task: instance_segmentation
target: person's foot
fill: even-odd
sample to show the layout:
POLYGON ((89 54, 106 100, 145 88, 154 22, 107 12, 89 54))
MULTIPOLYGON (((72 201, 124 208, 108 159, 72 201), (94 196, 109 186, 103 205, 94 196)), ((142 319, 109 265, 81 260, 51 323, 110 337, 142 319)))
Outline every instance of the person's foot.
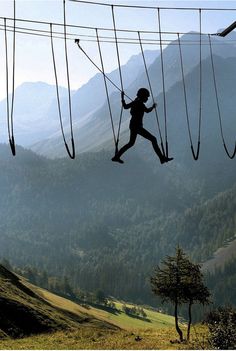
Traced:
POLYGON ((161 164, 163 164, 173 160, 173 157, 169 158, 170 157, 165 157, 165 156, 161 159, 160 160, 161 164))
POLYGON ((165 160, 165 162, 168 162, 173 160, 173 157, 169 158, 170 157, 166 157, 165 160))
POLYGON ((120 157, 114 156, 111 160, 114 162, 118 162, 118 163, 122 164, 125 162, 119 158, 120 157))

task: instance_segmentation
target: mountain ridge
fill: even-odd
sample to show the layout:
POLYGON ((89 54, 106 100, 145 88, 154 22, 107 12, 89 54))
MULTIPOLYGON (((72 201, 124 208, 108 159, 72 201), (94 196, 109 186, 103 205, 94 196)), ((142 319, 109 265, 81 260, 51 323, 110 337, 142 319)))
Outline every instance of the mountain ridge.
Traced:
MULTIPOLYGON (((81 127, 75 124, 74 133, 77 153, 112 148, 112 136, 108 110, 106 102, 100 108, 93 112, 81 127)), ((171 128, 170 120, 174 118, 169 116, 169 111, 173 110, 172 106, 179 105, 174 111, 181 117, 185 115, 183 89, 182 82, 179 53, 177 44, 174 40, 173 43, 167 46, 163 52, 164 59, 166 94, 166 108, 169 128, 171 128), (172 99, 176 95, 181 102, 181 106, 176 98, 172 99)), ((197 123, 190 120, 198 120, 197 112, 198 110, 197 102, 199 94, 199 61, 198 52, 199 48, 186 45, 183 49, 184 68, 186 84, 187 96, 189 107, 190 123, 194 138, 196 137, 193 130, 197 129, 197 123)), ((232 114, 233 105, 226 93, 222 94, 222 87, 226 86, 227 80, 223 75, 222 67, 226 68, 229 82, 232 82, 232 77, 236 74, 233 56, 235 53, 234 45, 230 44, 225 44, 223 51, 221 45, 214 45, 214 52, 216 72, 218 84, 218 94, 224 96, 223 106, 226 112, 221 114, 225 117, 232 114), (228 73, 231 68, 231 75, 228 73)), ((213 114, 217 115, 214 92, 213 79, 209 54, 209 48, 203 45, 202 60, 203 73, 202 76, 203 86, 202 99, 205 104, 205 113, 212 118, 213 114), (204 95, 208 95, 211 99, 207 101, 204 95)), ((164 130, 163 121, 163 99, 161 79, 157 79, 161 71, 161 66, 160 58, 158 57, 149 67, 149 71, 155 99, 158 104, 158 113, 160 121, 161 129, 164 130)), ((64 144, 58 139, 53 138, 42 143, 38 143, 31 146, 34 151, 52 158, 65 156, 64 144)), ((136 96, 137 87, 144 86, 148 88, 147 79, 145 72, 141 72, 127 88, 126 86, 126 93, 132 97, 136 96)), ((121 105, 119 93, 113 92, 110 97, 115 127, 118 125, 118 120, 121 105)), ((126 110, 123 117, 123 122, 121 126, 121 143, 128 138, 128 125, 129 115, 126 110)), ((151 126, 152 130, 156 130, 156 123, 146 123, 151 126)), ((190 33, 182 38, 183 42, 189 39, 190 33)), ((217 44, 222 38, 215 37, 213 41, 217 44)), ((147 119, 151 119, 155 120, 153 112, 147 119)), ((225 134, 233 132, 229 127, 225 134)), ((203 36, 202 40, 207 41, 209 37, 203 36)), ((174 127, 178 127, 176 123, 172 123, 174 127)), ((226 91, 233 91, 231 87, 226 91)), ((186 121, 182 128, 186 128, 186 121)), ((192 34, 194 38, 197 36, 192 34)))
POLYGON ((218 163, 218 159, 206 159, 204 163, 192 161, 187 165, 183 166, 177 162, 164 167, 153 157, 144 160, 137 150, 127 156, 125 164, 121 167, 112 163, 109 158, 109 152, 87 153, 82 154, 74 160, 62 159, 50 160, 26 150, 20 149, 16 158, 5 155, 6 145, 0 148, 1 154, 6 156, 0 160, 1 171, 0 178, 1 197, 0 204, 0 256, 4 257, 20 267, 33 262, 37 268, 43 261, 43 269, 56 275, 62 272, 83 289, 93 291, 100 287, 110 295, 134 301, 138 299, 144 302, 154 303, 147 280, 149 272, 166 254, 171 252, 178 243, 198 262, 206 260, 231 236, 235 227, 231 217, 235 210, 233 198, 235 191, 235 163, 231 161, 218 163), (140 273, 137 281, 132 279, 135 270, 140 273), (218 223, 220 218, 226 218, 221 224, 218 223), (214 218, 218 219, 216 228, 214 218))
POLYGON ((64 310, 52 305, 41 296, 36 293, 34 287, 29 284, 25 283, 22 277, 19 277, 5 268, 4 266, 0 265, 0 279, 1 285, 0 290, 1 294, 0 299, 1 312, 0 323, 0 334, 2 338, 10 337, 11 338, 16 338, 28 336, 34 334, 53 332, 60 330, 67 330, 84 327, 90 327, 94 324, 97 328, 114 330, 118 328, 105 321, 100 321, 87 313, 78 312, 77 314, 64 310))

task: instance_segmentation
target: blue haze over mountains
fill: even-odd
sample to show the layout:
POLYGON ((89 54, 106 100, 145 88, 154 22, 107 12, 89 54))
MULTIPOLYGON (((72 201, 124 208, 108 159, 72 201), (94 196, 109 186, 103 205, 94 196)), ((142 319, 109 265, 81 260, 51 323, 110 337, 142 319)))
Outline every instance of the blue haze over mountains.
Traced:
MULTIPOLYGON (((85 86, 73 93, 73 106, 75 114, 75 125, 74 132, 78 154, 75 161, 62 157, 66 156, 61 135, 57 132, 59 125, 56 109, 54 88, 40 83, 26 83, 23 87, 22 110, 29 118, 38 104, 41 115, 35 115, 35 120, 42 118, 42 122, 38 122, 37 129, 41 140, 36 140, 34 119, 30 128, 27 144, 34 152, 17 147, 17 158, 11 158, 7 145, 0 146, 0 185, 1 189, 0 208, 0 257, 4 256, 19 266, 30 264, 55 275, 66 274, 73 284, 90 291, 99 288, 116 297, 156 304, 150 295, 148 276, 153 268, 165 255, 173 253, 174 247, 179 243, 195 260, 203 262, 211 258, 215 251, 226 243, 235 240, 236 226, 236 160, 229 160, 224 151, 221 139, 214 92, 208 45, 203 45, 203 118, 200 157, 196 163, 192 159, 187 132, 183 91, 177 46, 171 45, 165 49, 164 57, 166 76, 168 128, 170 155, 176 158, 171 163, 161 166, 148 142, 139 138, 136 146, 124 155, 125 165, 116 165, 110 161, 114 150, 110 122, 105 97, 102 77, 99 73, 85 86), (38 91, 38 98, 27 112, 24 100, 34 96, 33 85, 38 91), (45 92, 40 99, 40 92, 43 87, 45 92), (46 126, 51 128, 47 135, 46 126)), ((236 49, 234 44, 227 41, 225 45, 214 45, 216 72, 226 141, 232 150, 235 142, 235 105, 236 49)), ((199 102, 199 46, 183 46, 187 91, 194 147, 197 143, 197 125, 199 102)), ((123 69, 127 94, 133 98, 139 86, 148 86, 140 57, 133 57, 123 69)), ((163 97, 161 91, 160 58, 158 53, 147 52, 145 56, 150 57, 149 70, 163 128, 163 97)), ((219 302, 230 302, 236 304, 235 297, 231 293, 235 287, 232 274, 222 278, 223 287, 216 282, 211 285, 215 295, 220 291, 219 302)), ((111 96, 115 119, 119 116, 120 94, 113 90, 111 96)), ((145 116, 145 126, 156 134, 157 129, 154 114, 145 116)), ((122 130, 121 144, 127 139, 129 114, 125 114, 122 130)), ((66 90, 62 88, 61 92, 64 109, 66 110, 66 90)), ((194 33, 181 39, 186 41, 197 37, 194 33)), ((111 77, 119 83, 118 72, 112 72, 111 77)), ((211 37, 214 42, 222 42, 223 38, 211 37)), ((236 264, 235 256, 229 264, 231 268, 236 264)), ((204 36, 203 41, 209 40, 204 36)))
MULTIPOLYGON (((33 83, 27 82, 17 88, 15 92, 14 118, 15 140, 19 145, 28 147, 36 142, 41 142, 45 143, 44 139, 49 138, 59 138, 59 144, 61 136, 55 86, 40 82, 33 83)), ((71 91, 72 99, 72 105, 75 124, 75 129, 79 128, 90 121, 94 111, 99 109, 104 103, 105 99, 103 77, 99 72, 86 84, 76 91, 71 91)), ((140 55, 131 57, 123 68, 124 72, 124 83, 127 84, 134 79, 140 71, 142 62, 140 55)), ((67 89, 60 87, 59 92, 61 103, 63 123, 66 130, 69 130, 68 123, 69 123, 68 112, 68 98, 67 89)), ((7 136, 6 117, 6 99, 0 102, 1 128, 7 136)), ((147 51, 147 63, 150 64, 156 57, 157 51, 147 51)), ((116 78, 117 70, 116 70, 107 75, 113 80, 116 78)), ((109 89, 110 93, 114 92, 114 86, 110 84, 109 89)), ((9 97, 11 102, 11 95, 9 97)))
MULTIPOLYGON (((66 156, 60 130, 55 87, 39 82, 37 83, 25 83, 16 89, 15 97, 14 120, 15 137, 16 143, 25 147, 30 147, 35 151, 48 157, 62 157, 66 156)), ((72 103, 76 148, 78 153, 86 151, 98 150, 110 144, 112 140, 111 126, 106 101, 103 79, 101 74, 97 73, 89 82, 76 91, 72 91, 72 103)), ((144 70, 141 54, 133 57, 122 68, 125 90, 130 97, 134 99, 137 89, 141 86, 147 86, 147 80, 144 70)), ((180 67, 179 50, 177 45, 169 45, 164 51, 165 86, 167 92, 178 80, 182 85, 180 67)), ((198 33, 192 33, 181 37, 184 65, 184 70, 186 75, 192 71, 199 63, 199 46, 190 43, 199 39, 198 33)), ((162 99, 161 95, 162 88, 160 58, 158 51, 146 51, 145 55, 147 60, 154 94, 159 103, 162 99)), ((63 123, 67 132, 68 140, 70 140, 67 92, 65 88, 60 88, 63 123)), ((222 58, 235 57, 235 46, 226 40, 224 45, 214 45, 214 53, 222 58)), ((114 117, 117 121, 119 115, 120 101, 120 95, 113 86, 108 82, 113 109, 114 117)), ((6 100, 0 102, 1 125, 3 141, 7 140, 6 115, 6 100)), ((202 59, 209 57, 208 36, 202 36, 202 59)), ((187 89, 188 98, 192 101, 192 83, 197 85, 200 78, 196 77, 187 89)), ((109 77, 119 86, 118 70, 109 73, 109 77)), ((191 119, 195 120, 198 107, 194 105, 191 119)), ((126 114, 122 130, 127 130, 127 119, 130 115, 126 114)), ((222 38, 212 37, 213 42, 222 43, 222 38)), ((212 80, 211 67, 206 74, 212 80)), ((176 110, 178 114, 182 116, 184 112, 176 110)), ((164 112, 160 108, 160 117, 164 112)), ((182 90, 181 84, 176 89, 182 90)), ((180 101, 184 104, 183 95, 180 101)), ((194 93, 198 94, 197 86, 194 93)), ((217 73, 222 71, 221 66, 217 73)), ((172 44, 178 44, 175 40, 172 44)))

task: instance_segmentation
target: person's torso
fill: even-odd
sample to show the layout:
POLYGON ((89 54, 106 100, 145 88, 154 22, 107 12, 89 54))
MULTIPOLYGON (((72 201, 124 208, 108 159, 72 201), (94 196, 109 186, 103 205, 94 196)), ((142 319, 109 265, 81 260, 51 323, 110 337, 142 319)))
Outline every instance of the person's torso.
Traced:
POLYGON ((132 104, 130 111, 131 116, 130 127, 142 127, 143 123, 143 118, 145 110, 145 106, 143 102, 138 99, 135 99, 132 104))

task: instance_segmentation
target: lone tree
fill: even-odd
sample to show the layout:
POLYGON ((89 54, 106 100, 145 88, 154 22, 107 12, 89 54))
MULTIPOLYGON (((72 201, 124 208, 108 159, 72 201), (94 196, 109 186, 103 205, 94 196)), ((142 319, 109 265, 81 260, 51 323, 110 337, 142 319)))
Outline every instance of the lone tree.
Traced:
POLYGON ((183 340, 183 333, 179 326, 178 315, 178 307, 184 303, 188 303, 188 307, 189 319, 188 324, 187 339, 189 339, 190 333, 190 328, 192 320, 192 316, 191 312, 192 306, 196 301, 202 304, 208 303, 210 294, 208 290, 204 285, 203 280, 203 276, 200 270, 200 265, 192 263, 180 247, 178 245, 175 256, 167 256, 162 262, 161 266, 157 266, 150 280, 152 290, 156 295, 160 296, 163 302, 171 302, 174 306, 175 326, 180 338, 181 343, 183 340))
POLYGON ((187 338, 188 341, 190 337, 190 331, 192 320, 192 305, 195 303, 199 303, 203 305, 210 303, 210 293, 208 289, 204 284, 204 277, 201 271, 201 267, 199 264, 195 264, 188 260, 186 267, 186 275, 185 280, 183 276, 183 282, 184 286, 183 295, 186 300, 188 304, 188 321, 187 338))

